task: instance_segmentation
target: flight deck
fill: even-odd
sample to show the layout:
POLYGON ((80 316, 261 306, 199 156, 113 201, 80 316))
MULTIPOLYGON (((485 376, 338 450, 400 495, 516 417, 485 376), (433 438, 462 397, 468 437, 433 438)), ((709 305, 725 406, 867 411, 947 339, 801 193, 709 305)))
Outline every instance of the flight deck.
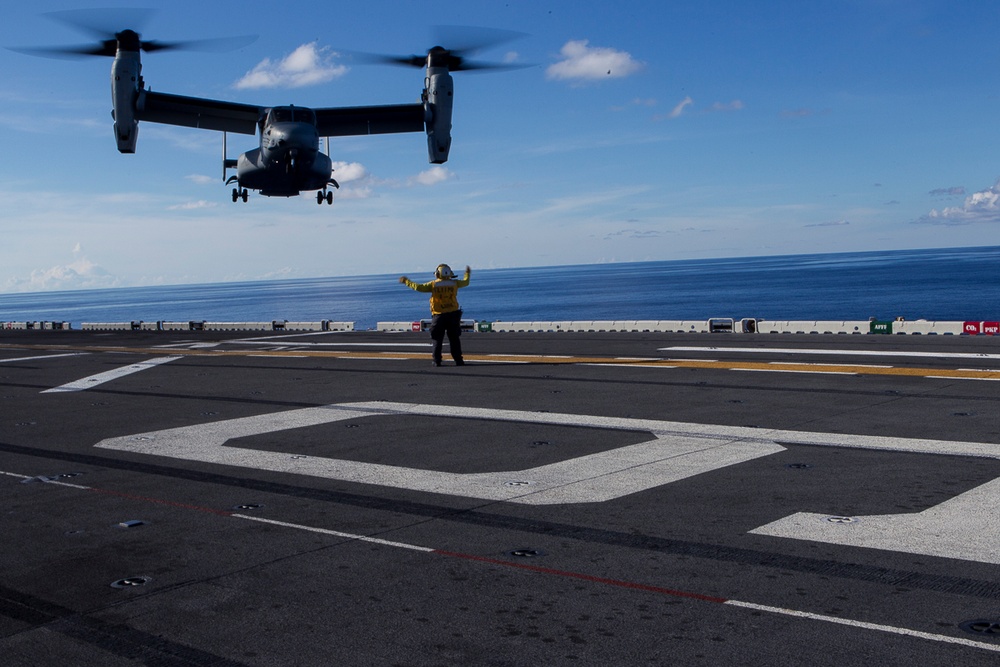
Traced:
POLYGON ((0 487, 3 491, 5 540, 0 548, 0 648, 6 665, 429 665, 628 664, 993 665, 1000 654, 1000 341, 994 336, 618 332, 470 332, 462 337, 467 365, 432 367, 426 332, 0 331, 0 487))

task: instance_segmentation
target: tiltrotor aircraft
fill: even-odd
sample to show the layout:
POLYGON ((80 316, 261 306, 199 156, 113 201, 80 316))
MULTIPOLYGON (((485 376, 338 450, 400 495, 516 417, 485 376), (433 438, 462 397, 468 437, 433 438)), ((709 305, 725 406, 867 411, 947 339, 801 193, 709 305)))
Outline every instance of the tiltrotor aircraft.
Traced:
POLYGON ((232 168, 236 171, 225 183, 233 186, 232 201, 247 201, 249 189, 266 196, 294 197, 304 191, 316 191, 317 204, 334 202, 332 188, 340 188, 333 176, 328 137, 426 131, 429 163, 439 164, 447 161, 451 144, 453 89, 452 71, 479 69, 503 69, 509 66, 468 62, 463 54, 510 39, 517 34, 494 30, 475 47, 450 50, 436 45, 424 55, 405 57, 377 56, 377 61, 426 68, 424 88, 418 103, 374 106, 310 108, 292 105, 269 107, 161 93, 145 88, 139 52, 207 46, 214 41, 166 43, 142 40, 138 32, 128 29, 112 32, 95 27, 92 19, 82 20, 80 11, 50 13, 50 17, 84 28, 102 38, 98 45, 57 49, 18 49, 23 52, 46 55, 95 55, 115 57, 111 68, 114 132, 120 153, 135 153, 140 121, 223 131, 223 179, 232 168), (259 133, 259 147, 246 151, 233 160, 226 155, 226 132, 253 135, 259 133), (320 137, 327 137, 327 154, 320 150, 320 137))

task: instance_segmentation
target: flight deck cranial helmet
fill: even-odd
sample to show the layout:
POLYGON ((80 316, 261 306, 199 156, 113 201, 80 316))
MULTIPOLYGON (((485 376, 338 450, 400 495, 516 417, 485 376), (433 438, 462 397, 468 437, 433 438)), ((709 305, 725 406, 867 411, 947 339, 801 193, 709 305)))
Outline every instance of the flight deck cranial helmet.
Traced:
POLYGON ((450 279, 456 277, 449 265, 445 264, 439 264, 435 271, 435 277, 438 279, 450 279))

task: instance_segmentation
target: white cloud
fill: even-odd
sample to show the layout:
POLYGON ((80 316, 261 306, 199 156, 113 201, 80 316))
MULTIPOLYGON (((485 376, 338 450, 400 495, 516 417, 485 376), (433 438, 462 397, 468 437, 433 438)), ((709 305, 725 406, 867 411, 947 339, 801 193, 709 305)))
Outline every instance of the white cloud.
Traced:
POLYGON ((325 83, 345 74, 349 68, 332 62, 337 55, 327 47, 320 47, 315 42, 301 45, 286 57, 276 62, 266 57, 233 86, 238 89, 283 88, 294 88, 325 83))
MULTIPOLYGON (((375 195, 373 187, 368 184, 359 184, 335 190, 335 202, 338 200, 358 200, 371 198, 375 195)), ((362 183, 367 183, 363 181, 362 183)))
POLYGON ((182 211, 187 210, 197 210, 201 209, 214 208, 218 206, 218 202, 203 200, 198 200, 175 205, 167 207, 167 210, 178 210, 182 211))
POLYGON ((365 166, 356 162, 333 161, 332 166, 332 176, 341 187, 335 191, 334 199, 367 199, 374 195, 373 187, 375 179, 365 166))
POLYGON ((3 292, 22 292, 55 291, 120 287, 120 281, 114 276, 85 258, 80 258, 69 264, 42 270, 33 270, 28 278, 9 278, 3 287, 3 292))
POLYGON ((191 174, 185 177, 188 180, 192 182, 200 185, 204 185, 216 183, 218 180, 217 178, 202 174, 191 174))
POLYGON ((362 164, 354 162, 335 162, 333 164, 333 177, 341 187, 334 196, 343 199, 363 199, 372 197, 376 187, 394 189, 417 186, 431 186, 456 178, 455 174, 443 166, 435 166, 405 180, 385 179, 380 179, 371 174, 362 164))
POLYGON ((546 71, 547 78, 559 80, 599 80, 609 78, 622 78, 638 72, 642 67, 642 63, 634 59, 629 53, 606 47, 590 47, 587 40, 568 41, 559 52, 563 59, 549 66, 546 71))
POLYGON ((934 209, 914 222, 918 223, 951 226, 965 225, 977 223, 1000 223, 1000 179, 991 187, 972 194, 966 197, 962 206, 948 207, 939 210, 934 209))
POLYGON ((440 166, 434 166, 422 172, 416 176, 410 179, 411 183, 427 186, 431 186, 454 178, 455 176, 452 172, 445 168, 440 166))
POLYGON ((681 116, 685 109, 687 107, 693 104, 693 100, 690 96, 686 96, 681 102, 676 105, 669 115, 669 118, 677 118, 681 116))
MULTIPOLYGON (((744 103, 740 100, 736 99, 726 103, 720 102, 715 102, 707 109, 701 112, 704 113, 741 111, 744 107, 744 103)), ((675 119, 683 115, 688 109, 694 105, 694 100, 689 96, 687 96, 675 106, 670 113, 665 116, 658 115, 653 118, 656 120, 663 120, 664 118, 675 119)))
POLYGON ((333 178, 341 185, 355 181, 363 180, 369 178, 369 173, 366 167, 356 162, 351 163, 340 161, 333 161, 333 178))

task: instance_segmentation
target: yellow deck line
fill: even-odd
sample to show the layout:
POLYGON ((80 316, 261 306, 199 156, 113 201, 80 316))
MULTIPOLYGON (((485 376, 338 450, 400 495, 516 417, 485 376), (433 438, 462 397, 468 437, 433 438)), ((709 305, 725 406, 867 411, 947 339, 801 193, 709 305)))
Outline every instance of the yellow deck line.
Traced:
MULTIPOLYGON (((465 359, 474 362, 562 365, 596 365, 758 371, 926 377, 951 379, 1000 380, 1000 370, 955 369, 837 364, 684 360, 666 359, 539 355, 505 355, 501 354, 475 355, 466 354, 465 359)), ((304 357, 350 359, 421 360, 429 359, 429 352, 319 350, 309 349, 287 350, 222 350, 211 348, 184 349, 174 348, 72 345, 22 345, 0 344, 0 349, 22 349, 57 351, 97 352, 212 357, 274 357, 300 358, 304 357)))

